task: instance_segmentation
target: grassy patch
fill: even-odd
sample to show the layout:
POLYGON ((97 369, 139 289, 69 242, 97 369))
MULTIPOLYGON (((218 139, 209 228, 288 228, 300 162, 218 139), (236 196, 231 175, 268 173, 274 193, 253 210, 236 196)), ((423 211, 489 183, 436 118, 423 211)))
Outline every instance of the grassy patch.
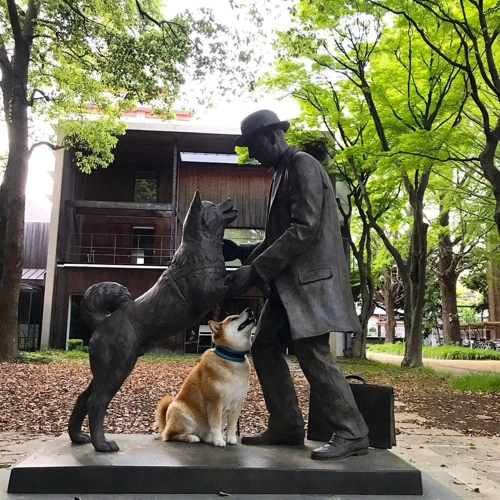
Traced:
MULTIPOLYGON (((48 349, 34 352, 21 352, 19 356, 19 361, 27 363, 47 363, 70 362, 77 362, 88 363, 88 353, 78 350, 65 351, 59 350, 48 349)), ((184 361, 190 361, 198 359, 201 356, 191 355, 185 355, 166 353, 167 354, 149 353, 139 358, 139 362, 184 361)))
POLYGON ((451 386, 454 390, 477 392, 500 392, 500 374, 492 372, 483 372, 481 373, 472 373, 461 376, 452 376, 450 379, 451 386))
POLYGON ((439 386, 463 392, 500 392, 500 373, 490 372, 477 372, 464 375, 456 375, 448 373, 436 372, 432 367, 424 367, 413 369, 403 369, 396 365, 383 363, 371 360, 337 358, 339 363, 346 374, 359 374, 369 382, 400 387, 406 384, 412 385, 417 384, 421 387, 427 387, 429 391, 439 386))
POLYGON ((65 351, 48 349, 34 352, 20 352, 19 357, 19 362, 30 363, 46 363, 69 362, 88 362, 88 353, 79 350, 65 351))
MULTIPOLYGON (((458 360, 500 360, 500 352, 492 350, 482 349, 474 349, 466 347, 456 346, 423 346, 423 357, 428 358, 458 360)), ((400 342, 395 344, 371 344, 367 346, 370 352, 382 352, 399 355, 404 355, 404 344, 400 342)))
POLYGON ((175 361, 182 361, 186 362, 195 360, 199 360, 201 356, 194 354, 185 354, 163 353, 148 353, 139 358, 139 362, 152 362, 175 361))
POLYGON ((423 367, 411 369, 406 368, 404 369, 397 365, 370 360, 338 358, 337 361, 346 375, 351 374, 361 375, 368 383, 372 383, 384 385, 401 386, 408 384, 413 385, 423 386, 431 388, 439 385, 444 386, 448 385, 448 379, 446 374, 439 373, 430 367, 423 367))

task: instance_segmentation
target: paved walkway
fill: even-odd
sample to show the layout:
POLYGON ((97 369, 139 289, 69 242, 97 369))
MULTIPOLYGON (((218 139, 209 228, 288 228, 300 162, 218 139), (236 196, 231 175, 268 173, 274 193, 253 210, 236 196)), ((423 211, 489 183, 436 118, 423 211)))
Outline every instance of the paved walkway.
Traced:
MULTIPOLYGON (((424 366, 431 367, 439 371, 457 374, 464 374, 472 372, 490 371, 500 373, 500 360, 451 360, 428 358, 423 358, 424 366)), ((385 353, 367 351, 367 358, 386 363, 400 365, 403 357, 401 356, 385 353)))
POLYGON ((392 451, 455 493, 462 499, 495 500, 499 499, 500 483, 500 438, 476 437, 467 436, 452 430, 431 428, 427 428, 425 419, 415 414, 407 413, 396 413, 396 426, 400 432, 397 438, 397 445, 392 451))

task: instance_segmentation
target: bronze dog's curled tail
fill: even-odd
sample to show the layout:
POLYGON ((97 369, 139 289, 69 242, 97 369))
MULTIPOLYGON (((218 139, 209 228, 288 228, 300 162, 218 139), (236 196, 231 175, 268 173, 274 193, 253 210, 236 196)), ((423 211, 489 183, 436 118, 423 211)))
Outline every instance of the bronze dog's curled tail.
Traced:
POLYGON ((171 403, 173 402, 174 398, 169 395, 165 395, 160 401, 157 406, 155 414, 155 423, 160 433, 165 429, 166 423, 166 413, 171 403))
POLYGON ((93 332, 99 324, 115 310, 132 301, 131 295, 126 287, 116 282, 101 282, 101 283, 90 286, 85 293, 80 306, 81 317, 87 325, 93 332))

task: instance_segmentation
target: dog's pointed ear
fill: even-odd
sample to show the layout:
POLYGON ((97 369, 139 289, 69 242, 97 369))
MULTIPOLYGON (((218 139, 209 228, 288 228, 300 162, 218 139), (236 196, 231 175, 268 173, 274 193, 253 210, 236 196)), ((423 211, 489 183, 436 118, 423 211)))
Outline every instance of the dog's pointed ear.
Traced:
POLYGON ((198 189, 197 189, 191 202, 190 209, 191 212, 198 212, 202 210, 202 202, 200 193, 198 189))
POLYGON ((218 338, 220 335, 222 329, 221 325, 222 324, 215 321, 210 320, 208 323, 208 325, 210 328, 213 334, 214 339, 218 338))

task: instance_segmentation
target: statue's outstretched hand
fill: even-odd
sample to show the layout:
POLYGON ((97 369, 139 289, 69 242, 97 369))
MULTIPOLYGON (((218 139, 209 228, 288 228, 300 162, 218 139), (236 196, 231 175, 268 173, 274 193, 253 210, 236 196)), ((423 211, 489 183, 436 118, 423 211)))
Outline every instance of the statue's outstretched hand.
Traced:
POLYGON ((228 295, 233 297, 242 295, 248 291, 254 285, 260 288, 265 298, 268 298, 270 294, 270 287, 260 279, 251 266, 243 266, 238 269, 226 277, 225 281, 225 285, 229 287, 228 295))
POLYGON ((224 261, 231 261, 236 260, 240 258, 240 246, 232 240, 227 239, 223 239, 222 246, 223 255, 224 257, 224 261))
POLYGON ((227 276, 225 280, 225 285, 229 286, 229 290, 228 294, 231 296, 240 296, 247 292, 255 282, 257 278, 257 276, 251 266, 243 266, 238 269, 232 273, 227 276))

